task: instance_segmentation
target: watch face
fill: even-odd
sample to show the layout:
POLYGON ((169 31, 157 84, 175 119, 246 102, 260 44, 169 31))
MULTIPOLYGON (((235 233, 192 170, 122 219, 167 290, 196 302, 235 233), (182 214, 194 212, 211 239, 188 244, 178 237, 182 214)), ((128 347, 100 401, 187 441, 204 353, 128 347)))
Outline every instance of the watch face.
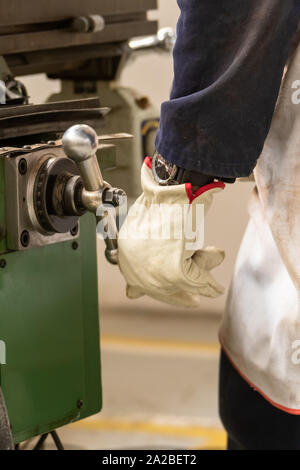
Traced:
POLYGON ((166 185, 171 183, 175 176, 177 172, 177 168, 176 165, 166 161, 160 154, 155 154, 152 160, 152 170, 155 181, 161 185, 166 185))

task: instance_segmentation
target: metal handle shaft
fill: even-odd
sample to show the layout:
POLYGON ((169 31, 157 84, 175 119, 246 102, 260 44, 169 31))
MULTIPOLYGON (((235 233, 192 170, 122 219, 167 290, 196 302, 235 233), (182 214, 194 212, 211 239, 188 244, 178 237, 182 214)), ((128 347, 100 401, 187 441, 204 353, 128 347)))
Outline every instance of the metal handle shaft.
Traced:
MULTIPOLYGON (((98 223, 104 218, 97 216, 97 209, 103 202, 103 191, 110 187, 103 179, 97 158, 96 153, 98 146, 98 137, 95 131, 90 127, 86 125, 75 125, 68 129, 64 135, 62 141, 63 147, 66 154, 69 158, 75 161, 79 168, 85 188, 83 194, 82 201, 87 209, 94 212, 98 223)), ((109 225, 109 232, 111 235, 106 234, 105 239, 106 247, 106 258, 113 264, 117 264, 117 228, 115 222, 109 213, 106 223, 109 225)))

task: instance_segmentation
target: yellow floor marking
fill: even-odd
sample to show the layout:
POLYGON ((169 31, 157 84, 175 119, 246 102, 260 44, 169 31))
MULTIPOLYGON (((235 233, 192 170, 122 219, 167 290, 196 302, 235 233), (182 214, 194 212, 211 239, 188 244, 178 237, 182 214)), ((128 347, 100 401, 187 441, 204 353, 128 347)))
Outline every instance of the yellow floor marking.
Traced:
POLYGON ((104 335, 101 339, 101 346, 106 347, 125 347, 129 348, 136 347, 138 348, 156 350, 154 349, 164 350, 181 351, 198 353, 207 354, 218 354, 220 350, 220 347, 218 343, 207 343, 193 342, 170 340, 160 340, 144 338, 139 338, 118 336, 114 336, 104 335))
POLYGON ((135 433, 154 434, 177 437, 197 439, 201 440, 201 446, 197 447, 197 449, 217 449, 221 450, 226 448, 226 435, 225 431, 221 429, 195 425, 187 426, 161 424, 150 422, 109 419, 102 418, 98 420, 92 419, 88 419, 71 424, 70 427, 87 430, 96 431, 114 431, 135 433))

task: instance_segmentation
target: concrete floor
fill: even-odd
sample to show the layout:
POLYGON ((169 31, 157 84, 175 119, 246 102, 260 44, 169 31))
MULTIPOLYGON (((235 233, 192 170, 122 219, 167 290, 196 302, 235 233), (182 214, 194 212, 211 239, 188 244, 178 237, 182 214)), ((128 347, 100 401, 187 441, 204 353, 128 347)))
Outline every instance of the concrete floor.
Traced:
MULTIPOLYGON (((100 243, 99 254, 99 281, 103 392, 104 404, 102 412, 88 419, 65 427, 57 431, 66 449, 225 449, 226 436, 218 417, 217 401, 219 347, 217 337, 220 318, 218 314, 189 310, 175 309, 145 298, 130 302, 125 296, 125 283, 117 268, 109 265, 103 258, 103 247, 100 243)), ((48 438, 47 448, 53 448, 52 440, 48 438)))

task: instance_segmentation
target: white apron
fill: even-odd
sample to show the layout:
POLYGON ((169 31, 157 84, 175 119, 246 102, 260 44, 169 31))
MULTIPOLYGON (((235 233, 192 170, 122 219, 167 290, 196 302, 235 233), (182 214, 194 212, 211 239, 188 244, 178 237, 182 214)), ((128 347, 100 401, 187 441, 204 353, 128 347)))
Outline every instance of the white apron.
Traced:
POLYGON ((254 173, 257 186, 250 202, 250 221, 241 246, 227 303, 226 311, 220 331, 220 340, 224 351, 243 378, 275 406, 289 413, 300 415, 300 304, 299 300, 300 288, 300 104, 295 104, 300 95, 297 89, 300 85, 300 47, 298 47, 284 78, 273 121, 264 149, 254 173))

